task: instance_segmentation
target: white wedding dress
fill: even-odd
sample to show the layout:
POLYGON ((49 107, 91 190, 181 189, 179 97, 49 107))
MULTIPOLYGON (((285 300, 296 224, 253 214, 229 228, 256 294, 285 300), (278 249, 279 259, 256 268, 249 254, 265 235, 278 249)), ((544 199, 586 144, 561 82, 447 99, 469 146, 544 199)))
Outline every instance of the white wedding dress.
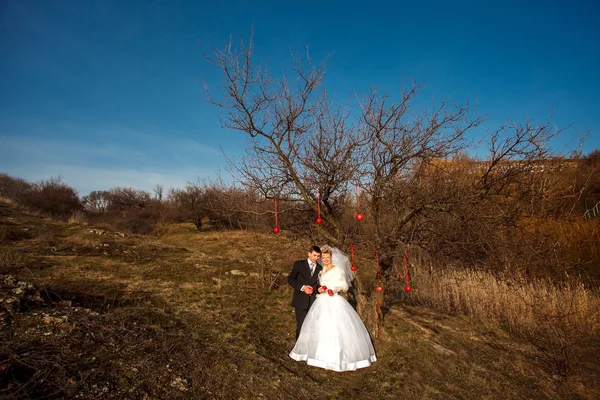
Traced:
POLYGON ((377 359, 369 334, 359 316, 349 303, 336 292, 349 290, 342 268, 335 267, 326 272, 322 271, 319 280, 321 285, 331 289, 335 292, 332 297, 326 292, 318 294, 303 323, 300 334, 294 348, 290 353, 290 357, 297 361, 305 361, 309 365, 336 371, 351 371, 369 366, 377 359))

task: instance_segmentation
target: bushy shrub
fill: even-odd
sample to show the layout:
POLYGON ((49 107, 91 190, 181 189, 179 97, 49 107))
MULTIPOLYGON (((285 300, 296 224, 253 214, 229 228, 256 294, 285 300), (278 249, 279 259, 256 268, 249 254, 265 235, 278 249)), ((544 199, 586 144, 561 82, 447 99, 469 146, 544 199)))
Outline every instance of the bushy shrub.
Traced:
POLYGON ((61 177, 46 179, 33 184, 31 189, 26 193, 21 201, 24 205, 28 206, 57 218, 61 218, 66 219, 75 211, 81 210, 82 204, 76 190, 64 183, 61 177))
POLYGON ((21 178, 12 177, 4 173, 0 173, 0 197, 10 199, 17 202, 21 202, 29 192, 32 188, 32 184, 21 178))

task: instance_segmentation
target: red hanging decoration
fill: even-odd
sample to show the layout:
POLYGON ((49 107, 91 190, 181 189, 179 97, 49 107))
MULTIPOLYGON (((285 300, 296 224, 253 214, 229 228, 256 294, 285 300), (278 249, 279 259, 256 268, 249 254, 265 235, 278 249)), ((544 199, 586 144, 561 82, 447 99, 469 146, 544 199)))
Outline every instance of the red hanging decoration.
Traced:
POLYGON ((274 197, 274 210, 275 222, 275 226, 273 229, 273 233, 276 234, 280 232, 280 230, 278 224, 278 214, 277 203, 277 199, 278 198, 274 197))
POLYGON ((378 285, 376 289, 377 292, 382 292, 383 290, 383 288, 381 282, 381 271, 379 263, 378 253, 379 252, 375 251, 375 256, 377 271, 377 275, 378 285))
POLYGON ((354 263, 354 255, 355 249, 352 243, 350 243, 351 259, 351 270, 356 272, 357 268, 354 263))
MULTIPOLYGON (((377 322, 378 334, 381 335, 383 328, 383 320, 382 322, 383 316, 381 310, 383 303, 383 296, 380 296, 378 301, 375 306, 375 310, 377 318, 377 322)), ((377 269, 378 286, 376 287, 376 291, 380 293, 383 292, 383 288, 381 284, 381 271, 379 263, 378 253, 375 249, 375 257, 377 269)))
POLYGON ((404 258, 404 268, 405 274, 404 272, 405 280, 406 284, 405 289, 406 292, 411 292, 412 290, 412 289, 409 284, 409 277, 408 272, 407 261, 408 253, 405 253, 404 258))
POLYGON ((364 219, 364 215, 360 213, 360 201, 359 190, 359 186, 360 185, 356 184, 356 190, 357 208, 357 213, 356 218, 358 221, 362 221, 364 219))
POLYGON ((318 216, 315 221, 319 225, 323 223, 323 219, 321 218, 320 211, 321 213, 320 206, 320 192, 318 192, 317 207, 318 205, 318 216))
POLYGON ((375 306, 375 310, 377 317, 377 318, 378 335, 381 335, 383 330, 382 317, 381 307, 383 304, 383 296, 381 296, 379 300, 375 306))

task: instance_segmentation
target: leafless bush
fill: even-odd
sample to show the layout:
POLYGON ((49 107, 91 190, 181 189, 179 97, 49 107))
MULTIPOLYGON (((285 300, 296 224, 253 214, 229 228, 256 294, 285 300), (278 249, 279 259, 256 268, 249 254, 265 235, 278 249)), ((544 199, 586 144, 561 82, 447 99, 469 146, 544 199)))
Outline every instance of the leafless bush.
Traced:
POLYGON ((133 188, 116 187, 110 190, 108 195, 111 209, 116 209, 126 211, 134 209, 141 209, 146 207, 150 201, 151 197, 150 193, 146 191, 133 188))
POLYGON ((12 177, 4 173, 0 173, 0 197, 7 198, 17 202, 21 202, 24 198, 27 193, 32 189, 32 184, 21 178, 12 177))
POLYGON ((202 186, 200 184, 188 183, 184 189, 170 188, 168 195, 169 199, 174 203, 178 213, 179 219, 192 221, 198 230, 202 229, 203 220, 206 216, 203 206, 203 201, 204 195, 202 186))
POLYGON ((150 234, 154 233, 156 227, 159 222, 158 215, 154 214, 151 210, 145 209, 140 209, 136 210, 131 210, 125 213, 115 211, 102 214, 86 214, 85 219, 89 224, 98 228, 108 229, 126 233, 141 234, 150 234))
POLYGON ((109 191, 92 191, 90 194, 83 197, 82 200, 83 209, 88 213, 96 214, 108 212, 111 207, 111 195, 109 191))
POLYGON ((149 192, 132 188, 124 188, 118 187, 104 191, 93 191, 82 199, 87 221, 95 225, 104 224, 112 229, 130 233, 145 234, 152 234, 158 225, 175 221, 177 216, 174 203, 169 200, 162 200, 158 198, 152 198, 149 192))
POLYGON ((579 165, 578 169, 575 173, 573 188, 571 195, 578 200, 576 207, 569 209, 570 212, 574 212, 578 214, 585 214, 586 211, 596 206, 600 201, 600 149, 592 152, 585 157, 579 165))
MULTIPOLYGON (((505 265, 512 265, 511 272, 517 276, 562 278, 566 276, 580 276, 590 282, 597 281, 600 262, 600 243, 597 239, 599 226, 592 221, 584 221, 580 216, 561 210, 572 189, 569 185, 573 172, 577 170, 580 162, 559 158, 526 163, 518 162, 506 162, 496 174, 491 189, 485 182, 488 162, 466 159, 448 161, 436 167, 435 174, 421 176, 420 190, 426 190, 425 194, 432 200, 442 196, 452 200, 445 213, 429 214, 429 219, 416 219, 411 233, 414 243, 434 254, 441 260, 457 265, 470 266, 476 265, 489 271, 502 272, 505 265)), ((571 208, 578 200, 571 197, 571 208)))
POLYGON ((199 230, 209 227, 219 229, 240 229, 257 228, 268 223, 267 219, 272 216, 264 201, 261 201, 253 191, 217 183, 189 182, 184 189, 170 189, 169 198, 175 205, 181 219, 192 221, 199 230))
POLYGON ((8 198, 30 209, 35 212, 40 212, 53 217, 58 218, 66 219, 72 212, 80 210, 82 205, 77 193, 74 189, 63 182, 62 177, 54 177, 47 180, 43 180, 33 183, 28 182, 23 179, 11 177, 6 174, 0 174, 0 197, 8 198))
POLYGON ((43 180, 33 184, 31 190, 25 195, 21 201, 25 205, 57 218, 66 219, 73 212, 81 209, 82 205, 77 193, 74 189, 63 182, 62 177, 58 177, 47 180, 43 180))
POLYGON ((273 267, 273 260, 268 254, 264 254, 260 255, 256 258, 256 263, 260 266, 259 281, 259 288, 267 290, 276 290, 280 287, 285 283, 285 277, 283 276, 281 271, 277 270, 273 267))

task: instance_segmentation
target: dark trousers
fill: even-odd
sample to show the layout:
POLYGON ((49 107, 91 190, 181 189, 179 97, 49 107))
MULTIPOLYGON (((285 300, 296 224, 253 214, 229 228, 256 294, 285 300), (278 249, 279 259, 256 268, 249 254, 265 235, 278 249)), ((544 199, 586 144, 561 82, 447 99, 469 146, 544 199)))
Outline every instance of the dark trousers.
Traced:
POLYGON ((309 310, 305 309, 295 308, 296 322, 296 340, 298 339, 301 329, 304 320, 309 310))

